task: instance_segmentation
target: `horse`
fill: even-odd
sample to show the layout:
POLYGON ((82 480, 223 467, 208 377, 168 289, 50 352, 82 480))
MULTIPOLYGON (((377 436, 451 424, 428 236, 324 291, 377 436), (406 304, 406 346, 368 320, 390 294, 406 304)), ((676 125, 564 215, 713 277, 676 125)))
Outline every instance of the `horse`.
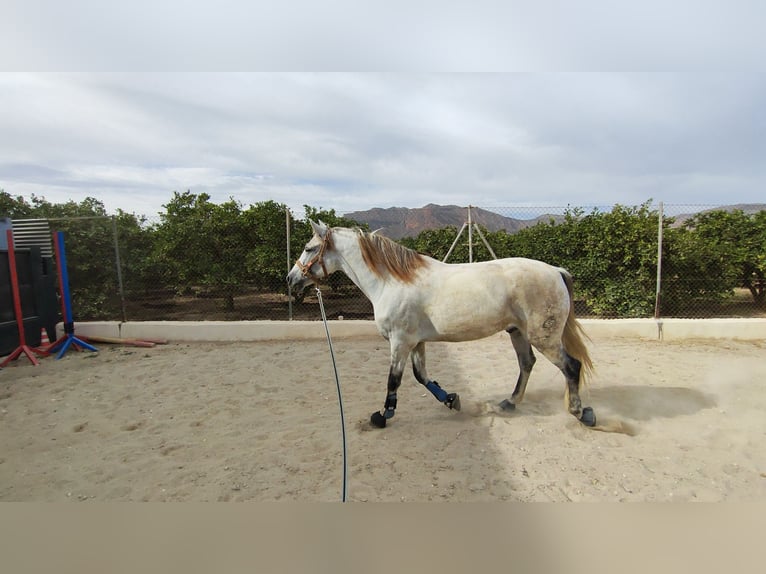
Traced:
POLYGON ((582 328, 574 313, 572 276, 567 270, 534 259, 510 258, 463 264, 448 264, 412 250, 375 232, 369 233, 357 228, 332 227, 309 220, 314 235, 286 277, 288 284, 300 294, 309 284, 317 284, 338 270, 343 271, 371 302, 378 331, 390 343, 390 364, 384 408, 371 414, 370 421, 374 427, 383 428, 395 415, 398 391, 407 360, 410 355, 415 378, 441 403, 451 410, 460 411, 460 395, 448 392, 428 376, 426 366, 426 343, 434 341, 456 342, 481 339, 505 330, 509 335, 519 363, 519 374, 512 394, 497 405, 504 411, 512 411, 523 399, 529 378, 536 360, 533 347, 560 369, 566 379, 565 400, 569 412, 585 426, 596 426, 595 413, 591 407, 583 407, 579 394, 580 386, 593 369, 582 328))

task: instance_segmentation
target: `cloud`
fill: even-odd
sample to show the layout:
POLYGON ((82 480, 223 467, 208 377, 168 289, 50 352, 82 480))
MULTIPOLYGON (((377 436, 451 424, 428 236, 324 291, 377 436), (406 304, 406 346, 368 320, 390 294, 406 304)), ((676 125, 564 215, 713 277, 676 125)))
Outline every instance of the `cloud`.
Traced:
POLYGON ((539 0, 533 3, 516 0, 474 0, 467 2, 372 0, 365 2, 343 0, 268 2, 221 0, 213 4, 167 0, 161 3, 138 0, 116 6, 90 0, 71 0, 65 4, 43 0, 28 0, 3 7, 4 33, 0 38, 0 60, 4 69, 165 71, 234 70, 386 70, 404 72, 439 71, 532 71, 553 72, 561 70, 660 71, 760 70, 764 44, 761 22, 766 18, 766 6, 757 0, 691 0, 631 2, 539 0))
POLYGON ((176 191, 207 192, 217 202, 233 197, 246 205, 271 198, 298 211, 306 204, 344 211, 391 206, 417 207, 430 203, 490 206, 638 204, 650 198, 672 203, 762 202, 766 151, 766 77, 762 74, 689 72, 625 74, 599 73, 541 74, 232 74, 218 73, 0 74, 0 133, 0 188, 14 195, 35 193, 55 202, 97 196, 111 212, 118 208, 154 216, 176 191))

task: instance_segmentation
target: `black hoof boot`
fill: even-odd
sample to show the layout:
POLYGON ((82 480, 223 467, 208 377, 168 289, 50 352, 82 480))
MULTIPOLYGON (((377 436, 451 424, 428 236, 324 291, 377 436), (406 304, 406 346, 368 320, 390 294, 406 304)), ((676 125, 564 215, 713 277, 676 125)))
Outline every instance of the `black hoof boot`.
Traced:
POLYGON ((596 417, 594 411, 590 406, 583 408, 580 420, 585 426, 592 427, 596 425, 596 417))
POLYGON ((447 407, 453 410, 460 411, 461 407, 460 399, 458 394, 454 393, 449 393, 444 403, 447 407))
POLYGON ((516 405, 508 400, 509 399, 504 399, 503 401, 499 403, 499 406, 501 410, 508 412, 513 411, 516 409, 516 405))
POLYGON ((385 416, 381 415, 379 411, 375 411, 371 416, 370 422, 374 427, 381 428, 385 428, 387 420, 385 416))

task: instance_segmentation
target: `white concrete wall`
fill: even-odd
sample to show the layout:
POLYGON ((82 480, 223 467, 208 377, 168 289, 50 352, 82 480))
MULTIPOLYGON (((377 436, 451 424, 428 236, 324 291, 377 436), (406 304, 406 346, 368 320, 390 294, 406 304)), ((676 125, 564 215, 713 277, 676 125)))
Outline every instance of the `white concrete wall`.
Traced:
MULTIPOLYGON (((216 321, 154 321, 150 322, 79 322, 75 324, 75 333, 85 336, 92 335, 97 336, 131 338, 163 338, 172 342, 181 341, 247 341, 325 338, 325 331, 322 321, 242 321, 238 322, 216 321)), ((698 338, 709 339, 737 339, 766 341, 766 319, 663 319, 659 323, 653 319, 626 319, 604 320, 583 319, 581 322, 587 334, 594 337, 618 337, 671 340, 698 338)), ((332 338, 379 336, 373 321, 347 320, 341 321, 333 320, 328 323, 332 338)), ((57 331, 60 337, 64 328, 59 324, 57 331)))
POLYGON ((736 318, 708 319, 677 319, 670 318, 661 320, 649 319, 627 319, 605 320, 583 319, 581 322, 587 333, 593 336, 608 336, 629 337, 649 339, 678 340, 699 338, 708 339, 737 339, 766 341, 766 319, 736 318))

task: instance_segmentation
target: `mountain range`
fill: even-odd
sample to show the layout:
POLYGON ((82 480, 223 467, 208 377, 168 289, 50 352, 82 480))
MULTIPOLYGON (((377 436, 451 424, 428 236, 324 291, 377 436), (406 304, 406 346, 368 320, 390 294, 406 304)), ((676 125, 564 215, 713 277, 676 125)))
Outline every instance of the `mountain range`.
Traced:
MULTIPOLYGON (((399 239, 403 237, 414 237, 424 230, 452 226, 460 229, 467 222, 468 214, 467 208, 462 206, 429 204, 420 208, 405 208, 401 207, 383 208, 373 208, 369 210, 345 213, 344 216, 355 221, 368 224, 371 230, 380 230, 381 234, 393 239, 399 239)), ((473 206, 471 212, 472 221, 493 232, 503 230, 513 234, 522 229, 550 219, 560 220, 563 216, 543 214, 532 219, 519 219, 508 217, 473 206)))
MULTIPOLYGON (((345 213, 344 216, 359 223, 367 223, 371 230, 380 230, 381 234, 394 239, 405 237, 414 237, 424 230, 452 226, 460 229, 468 219, 468 210, 465 206, 428 204, 420 208, 406 208, 402 207, 380 208, 345 213)), ((526 227, 533 226, 540 222, 547 222, 552 219, 558 221, 564 219, 562 215, 544 214, 528 219, 521 219, 509 217, 473 206, 471 212, 472 221, 493 232, 501 230, 514 233, 526 227)), ((766 204, 737 204, 715 208, 730 211, 739 209, 748 214, 766 209, 766 204)), ((686 213, 675 216, 675 225, 679 225, 694 214, 686 213)))

